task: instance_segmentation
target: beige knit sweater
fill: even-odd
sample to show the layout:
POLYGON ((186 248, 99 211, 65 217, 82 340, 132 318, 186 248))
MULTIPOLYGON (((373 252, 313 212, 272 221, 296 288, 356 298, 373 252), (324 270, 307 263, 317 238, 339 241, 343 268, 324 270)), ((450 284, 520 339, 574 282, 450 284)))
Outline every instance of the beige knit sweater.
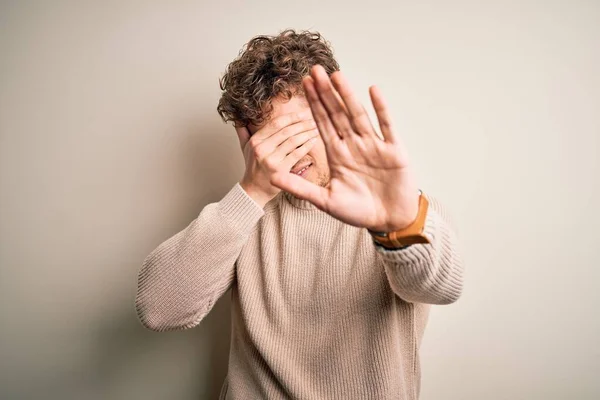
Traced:
POLYGON ((433 242, 429 244, 417 244, 401 250, 387 250, 374 244, 367 230, 343 223, 317 208, 309 202, 282 191, 262 208, 236 183, 220 201, 208 204, 186 228, 163 242, 147 256, 139 273, 136 307, 141 323, 151 330, 162 331, 191 328, 199 324, 220 297, 231 287, 232 325, 228 371, 219 399, 311 399, 418 399, 420 390, 419 348, 428 317, 430 304, 448 304, 457 300, 462 292, 463 269, 455 231, 439 202, 428 195, 430 203, 425 230, 433 242))

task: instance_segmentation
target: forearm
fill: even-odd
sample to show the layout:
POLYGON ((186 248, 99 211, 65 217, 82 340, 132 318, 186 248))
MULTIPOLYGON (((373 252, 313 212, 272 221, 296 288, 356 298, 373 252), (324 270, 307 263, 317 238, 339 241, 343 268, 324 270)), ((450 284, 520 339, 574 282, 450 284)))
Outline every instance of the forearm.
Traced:
POLYGON ((163 242, 145 258, 138 276, 138 286, 136 298, 136 309, 140 320, 147 328, 158 331, 190 328, 198 324, 211 309, 214 304, 231 285, 235 275, 235 263, 250 233, 264 212, 257 204, 252 202, 239 187, 235 187, 219 202, 206 205, 198 217, 184 229, 163 242))

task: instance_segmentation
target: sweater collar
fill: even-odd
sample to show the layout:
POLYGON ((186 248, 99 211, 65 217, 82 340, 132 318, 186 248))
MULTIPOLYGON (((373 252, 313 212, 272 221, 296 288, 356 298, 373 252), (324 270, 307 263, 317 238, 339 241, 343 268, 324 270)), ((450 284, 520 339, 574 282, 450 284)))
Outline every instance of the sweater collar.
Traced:
POLYGON ((315 205, 310 202, 310 201, 299 198, 288 192, 282 190, 283 196, 285 200, 293 206, 297 208, 311 210, 319 210, 315 205))

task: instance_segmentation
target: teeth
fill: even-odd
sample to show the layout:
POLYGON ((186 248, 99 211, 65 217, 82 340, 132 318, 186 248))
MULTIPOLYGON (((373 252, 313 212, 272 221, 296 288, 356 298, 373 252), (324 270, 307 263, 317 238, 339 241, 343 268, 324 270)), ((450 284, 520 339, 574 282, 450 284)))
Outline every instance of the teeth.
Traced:
POLYGON ((307 167, 305 167, 301 170, 296 173, 298 175, 299 175, 309 167, 308 165, 307 167))

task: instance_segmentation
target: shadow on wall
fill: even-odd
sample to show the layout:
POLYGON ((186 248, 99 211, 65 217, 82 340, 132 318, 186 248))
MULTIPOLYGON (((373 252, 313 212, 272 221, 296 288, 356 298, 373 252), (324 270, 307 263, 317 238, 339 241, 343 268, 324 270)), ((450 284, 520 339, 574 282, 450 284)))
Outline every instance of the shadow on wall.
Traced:
POLYGON ((227 372, 230 334, 230 290, 215 304, 213 309, 197 327, 183 331, 163 332, 158 333, 147 330, 138 322, 134 312, 124 313, 120 319, 116 319, 97 330, 97 350, 95 359, 91 365, 94 370, 94 388, 88 386, 87 392, 92 391, 100 398, 127 398, 136 399, 140 398, 207 399, 217 399, 227 372), (154 394, 148 398, 148 393, 154 394))
MULTIPOLYGON (((117 311, 118 317, 105 322, 97 331, 97 347, 94 376, 95 393, 101 394, 105 398, 148 398, 148 392, 151 398, 204 399, 217 399, 227 372, 230 337, 230 289, 226 292, 200 324, 196 327, 188 330, 156 333, 144 328, 137 319, 134 303, 138 272, 143 260, 143 256, 137 265, 123 266, 129 271, 127 275, 132 280, 130 302, 117 311)), ((170 188, 168 210, 162 210, 161 220, 155 221, 152 226, 161 227, 150 232, 139 232, 145 239, 145 246, 151 250, 160 243, 187 226, 201 211, 209 203, 218 201, 243 175, 243 157, 234 127, 211 118, 200 118, 186 129, 179 130, 176 138, 169 138, 170 143, 176 143, 176 149, 163 150, 167 152, 175 151, 175 165, 169 160, 167 170, 162 169, 151 188, 170 188), (202 124, 203 120, 211 120, 209 124, 202 124)), ((148 163, 150 170, 163 167, 150 167, 156 160, 150 154, 148 163)), ((153 199, 152 193, 146 193, 144 198, 153 199)), ((159 159, 164 159, 165 154, 158 154, 159 159)))

